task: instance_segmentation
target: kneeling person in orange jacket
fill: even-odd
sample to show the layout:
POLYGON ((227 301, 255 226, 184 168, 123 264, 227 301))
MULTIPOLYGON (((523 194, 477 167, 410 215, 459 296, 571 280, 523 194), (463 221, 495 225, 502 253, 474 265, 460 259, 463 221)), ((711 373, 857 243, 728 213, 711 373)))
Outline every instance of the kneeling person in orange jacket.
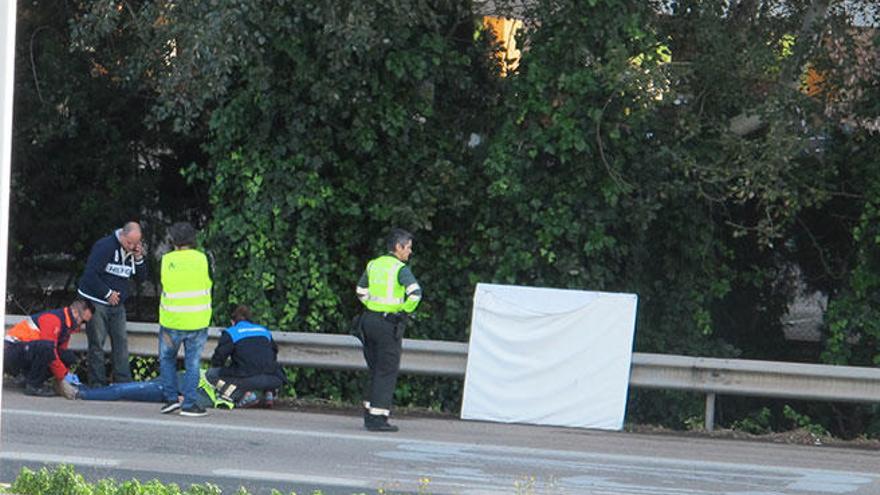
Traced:
POLYGON ((38 396, 54 396, 55 392, 42 386, 49 377, 55 377, 57 393, 72 399, 76 391, 74 386, 79 384, 78 376, 70 372, 69 368, 75 361, 75 355, 68 348, 70 336, 81 329, 84 324, 90 320, 94 311, 93 303, 78 298, 69 306, 36 314, 18 323, 6 333, 4 344, 4 359, 6 371, 13 375, 23 374, 25 381, 24 394, 38 396))

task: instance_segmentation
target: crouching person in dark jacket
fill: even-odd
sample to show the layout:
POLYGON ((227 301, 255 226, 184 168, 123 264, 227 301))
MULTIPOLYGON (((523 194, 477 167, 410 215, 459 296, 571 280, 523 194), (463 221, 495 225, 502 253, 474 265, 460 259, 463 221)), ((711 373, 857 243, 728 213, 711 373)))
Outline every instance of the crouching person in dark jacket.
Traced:
POLYGON ((257 406, 272 407, 277 390, 287 381, 282 368, 277 361, 278 348, 269 329, 251 322, 253 316, 247 306, 239 305, 232 314, 232 326, 223 331, 211 360, 211 367, 206 374, 206 378, 214 385, 224 399, 235 402, 236 407, 252 407, 257 406))

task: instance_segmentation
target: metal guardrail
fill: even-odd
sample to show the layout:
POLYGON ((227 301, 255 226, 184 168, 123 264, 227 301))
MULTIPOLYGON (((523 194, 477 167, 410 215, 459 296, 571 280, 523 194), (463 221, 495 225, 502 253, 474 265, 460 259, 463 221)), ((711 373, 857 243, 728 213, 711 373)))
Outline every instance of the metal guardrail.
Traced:
POLYGON ((706 394, 705 427, 709 431, 713 430, 715 403, 716 394, 826 401, 861 402, 880 402, 880 368, 825 365, 753 360, 707 358, 672 355, 633 353, 630 385, 636 387, 697 392, 706 394))
MULTIPOLYGON (((731 359, 722 359, 659 354, 633 353, 629 386, 653 389, 679 390, 706 394, 705 428, 713 430, 715 397, 719 394, 829 401, 864 402, 880 402, 880 369, 874 368, 731 359)), ((338 370, 366 370, 359 341, 351 335, 290 332, 272 332, 279 347, 279 360, 283 365, 338 370)), ((401 367, 403 373, 463 378, 466 370, 468 344, 456 342, 404 339, 401 367)), ((156 357, 158 350, 158 325, 154 323, 130 323, 128 325, 130 354, 156 357)), ((222 329, 213 327, 209 331, 209 341, 202 358, 209 359, 222 329)), ((76 333, 71 340, 70 349, 86 351, 86 337, 76 333)), ((16 324, 24 316, 7 315, 6 326, 16 324)))
MULTIPOLYGON (((272 332, 279 348, 278 358, 281 365, 342 370, 366 370, 360 342, 353 336, 346 334, 326 334, 295 332, 272 332)), ((404 339, 401 363, 401 373, 456 377, 464 377, 467 357, 467 343, 427 340, 404 339)), ((127 326, 129 354, 154 357, 158 355, 158 324, 150 323, 129 322, 127 326)), ((222 329, 211 326, 202 359, 210 359, 222 329)), ((87 342, 85 334, 77 333, 71 337, 69 348, 75 351, 87 351, 87 342)), ((12 326, 26 317, 19 315, 6 315, 6 326, 12 326)), ((109 351, 109 338, 104 348, 109 351)))

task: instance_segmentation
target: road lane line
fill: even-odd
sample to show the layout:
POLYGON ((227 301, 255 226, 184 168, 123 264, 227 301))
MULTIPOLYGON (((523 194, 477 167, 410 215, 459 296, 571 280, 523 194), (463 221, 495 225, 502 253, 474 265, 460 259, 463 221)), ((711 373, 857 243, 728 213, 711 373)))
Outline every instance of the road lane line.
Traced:
POLYGON ((48 463, 67 464, 71 464, 100 467, 114 467, 120 464, 119 460, 93 457, 74 456, 21 452, 1 452, 0 459, 9 460, 48 463))
POLYGON ((351 478, 331 477, 308 475, 303 475, 269 471, 246 470, 230 469, 216 469, 211 472, 218 476, 234 478, 240 478, 265 481, 278 481, 307 484, 329 485, 333 485, 357 488, 372 489, 374 485, 366 481, 351 478))
MULTIPOLYGON (((185 418, 171 417, 160 419, 150 419, 126 417, 53 412, 40 410, 14 409, 3 408, 2 415, 16 415, 82 421, 107 422, 123 423, 154 426, 165 428, 178 428, 182 430, 192 430, 199 429, 214 432, 219 430, 234 431, 245 433, 261 433, 323 439, 353 440, 389 444, 399 444, 403 443, 422 444, 427 441, 396 436, 379 435, 375 433, 365 432, 360 434, 307 431, 250 426, 240 426, 211 422, 190 422, 185 418)), ((452 443, 448 445, 462 445, 452 443)))

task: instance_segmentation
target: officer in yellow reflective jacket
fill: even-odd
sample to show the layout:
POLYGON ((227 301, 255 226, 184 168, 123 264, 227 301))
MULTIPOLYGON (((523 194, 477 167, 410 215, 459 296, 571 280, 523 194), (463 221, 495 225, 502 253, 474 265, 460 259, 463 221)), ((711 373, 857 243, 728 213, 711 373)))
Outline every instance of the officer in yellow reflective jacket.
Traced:
POLYGON ((386 242, 389 253, 374 259, 369 262, 357 285, 356 292, 359 300, 367 307, 358 322, 364 355, 369 371, 365 392, 364 427, 370 431, 398 431, 397 426, 389 424, 388 420, 399 370, 402 339, 409 314, 415 310, 421 299, 422 291, 415 277, 405 263, 411 255, 413 238, 412 233, 396 228, 391 230, 386 242))

